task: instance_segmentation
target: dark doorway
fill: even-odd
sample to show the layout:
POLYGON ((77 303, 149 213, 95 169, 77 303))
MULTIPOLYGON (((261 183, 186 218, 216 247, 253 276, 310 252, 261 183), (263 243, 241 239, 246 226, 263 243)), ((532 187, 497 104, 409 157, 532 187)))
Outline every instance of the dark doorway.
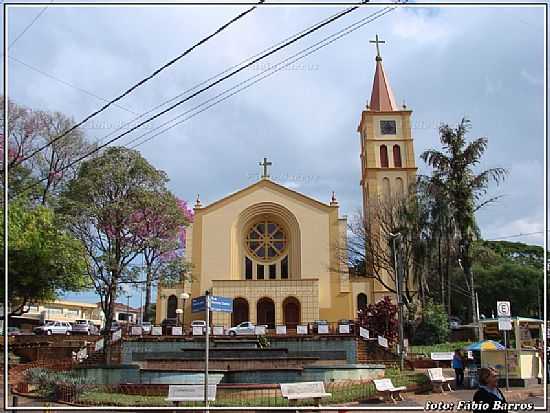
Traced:
POLYGON ((232 326, 236 326, 242 322, 249 321, 249 305, 247 300, 239 297, 233 300, 232 326))
POLYGON ((170 295, 167 301, 167 317, 165 318, 172 319, 176 319, 177 317, 177 313, 176 313, 178 301, 177 303, 177 297, 174 295, 170 295))
POLYGON ((365 311, 367 307, 367 298, 366 294, 362 293, 359 293, 357 297, 357 310, 360 311, 365 311))
POLYGON ((257 303, 257 325, 267 325, 269 329, 275 329, 275 306, 273 300, 267 297, 262 297, 257 303))
POLYGON ((287 297, 283 302, 283 312, 284 322, 288 328, 293 329, 300 323, 301 319, 301 308, 299 300, 294 297, 287 297))

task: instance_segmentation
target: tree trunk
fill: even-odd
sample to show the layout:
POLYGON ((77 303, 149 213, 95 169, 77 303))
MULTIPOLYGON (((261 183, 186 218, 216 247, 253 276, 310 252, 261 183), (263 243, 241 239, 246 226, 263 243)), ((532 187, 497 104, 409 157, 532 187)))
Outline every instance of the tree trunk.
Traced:
POLYGON ((145 292, 145 299, 143 311, 143 320, 148 322, 149 320, 150 322, 149 315, 149 311, 151 304, 151 299, 152 279, 152 275, 149 266, 148 266, 146 275, 145 292))

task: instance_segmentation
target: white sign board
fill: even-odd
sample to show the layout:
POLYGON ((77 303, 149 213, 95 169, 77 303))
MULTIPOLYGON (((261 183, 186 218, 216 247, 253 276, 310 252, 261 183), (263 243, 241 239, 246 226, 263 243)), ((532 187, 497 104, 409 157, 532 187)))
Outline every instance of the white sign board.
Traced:
POLYGON ((350 326, 347 324, 343 324, 339 325, 339 333, 342 334, 349 334, 350 332, 350 326))
POLYGON ((510 302, 508 301, 497 301, 497 317, 501 318, 502 317, 511 317, 511 311, 510 302))
POLYGON ((256 326, 255 329, 255 334, 258 335, 265 335, 266 333, 266 327, 264 326, 256 326))
POLYGON ((224 335, 224 327, 222 326, 215 326, 212 328, 213 334, 213 335, 220 336, 224 335))
POLYGON ((134 336, 140 336, 142 333, 142 327, 140 326, 132 326, 131 329, 131 335, 134 336))
POLYGON ((177 327, 172 327, 171 333, 175 336, 179 336, 183 335, 183 328, 180 326, 175 326, 177 327))
POLYGON ((502 317, 500 318, 498 318, 498 329, 501 331, 511 331, 512 329, 512 323, 511 318, 505 317, 507 318, 502 317))
POLYGON ((297 334, 308 334, 308 326, 306 325, 297 325, 297 334))
POLYGON ((193 336, 199 336, 203 335, 203 327, 201 326, 193 326, 192 332, 193 336))
POLYGON ((318 334, 328 334, 329 332, 329 328, 328 324, 319 324, 317 330, 318 328, 318 334))
POLYGON ((153 326, 151 330, 151 335, 156 336, 162 336, 162 327, 160 326, 153 326))
POLYGON ((366 328, 360 327, 360 328, 359 332, 361 337, 365 339, 369 339, 369 332, 366 328))
POLYGON ((377 341, 378 339, 378 344, 383 347, 388 348, 388 342, 386 338, 381 336, 378 336, 377 341))
POLYGON ((452 352, 431 352, 430 358, 433 360, 437 361, 441 361, 452 360, 454 355, 454 353, 452 352))
MULTIPOLYGON (((171 401, 204 401, 204 385, 198 384, 200 385, 170 385, 169 388, 168 396, 166 400, 171 401)), ((210 385, 209 383, 208 388, 208 400, 214 401, 216 396, 216 384, 210 385)))
POLYGON ((95 347, 95 351, 99 351, 103 349, 104 347, 104 340, 103 338, 97 341, 96 340, 95 347))
POLYGON ((403 340, 403 344, 405 349, 408 349, 409 345, 409 342, 407 338, 404 338, 403 340))
POLYGON ((122 330, 120 329, 118 330, 116 330, 112 335, 111 341, 114 342, 115 342, 121 339, 122 337, 122 330))
POLYGON ((277 325, 276 328, 276 334, 279 335, 285 335, 287 334, 287 330, 286 325, 277 325))
POLYGON ((473 360, 474 359, 473 352, 474 351, 467 351, 467 357, 469 360, 473 360))

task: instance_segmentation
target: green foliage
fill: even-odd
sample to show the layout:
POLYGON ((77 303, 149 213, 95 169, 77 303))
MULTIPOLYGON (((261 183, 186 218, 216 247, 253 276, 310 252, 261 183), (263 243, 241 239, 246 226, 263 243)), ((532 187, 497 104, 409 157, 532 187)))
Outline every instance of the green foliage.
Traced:
POLYGON ((413 339, 413 343, 417 345, 428 345, 441 343, 447 340, 449 333, 449 322, 447 313, 442 305, 434 304, 431 302, 427 302, 422 311, 422 320, 415 332, 413 339))
POLYGON ((472 343, 469 341, 459 341, 457 342, 448 342, 430 345, 414 345, 409 347, 409 352, 413 354, 422 354, 426 356, 429 356, 431 352, 449 352, 453 351, 458 348, 461 349, 472 343))
POLYGON ((71 388, 71 393, 76 401, 83 394, 85 390, 90 388, 91 380, 88 378, 77 375, 75 372, 58 372, 42 368, 33 368, 25 371, 25 378, 28 383, 36 385, 38 394, 42 397, 48 400, 56 400, 60 394, 62 386, 71 388))
POLYGON ((270 342, 268 338, 264 335, 260 335, 259 337, 258 335, 258 341, 260 348, 266 348, 270 346, 270 342))
MULTIPOLYGON (((78 291, 87 287, 85 274, 86 268, 85 253, 82 244, 68 233, 62 230, 56 225, 53 210, 42 206, 31 206, 21 201, 10 202, 9 211, 9 300, 12 306, 12 315, 19 315, 28 303, 55 299, 57 295, 66 291, 78 291)), ((0 231, 3 240, 3 230, 0 231)), ((2 255, 2 266, 4 264, 2 255)))

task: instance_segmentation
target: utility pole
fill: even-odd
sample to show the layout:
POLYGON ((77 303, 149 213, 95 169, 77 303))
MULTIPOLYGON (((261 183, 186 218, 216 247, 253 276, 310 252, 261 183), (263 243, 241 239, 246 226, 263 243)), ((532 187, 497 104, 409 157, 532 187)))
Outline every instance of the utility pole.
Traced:
POLYGON ((209 384, 208 376, 209 368, 209 341, 210 319, 210 291, 206 289, 205 296, 205 319, 206 323, 205 342, 205 354, 204 391, 204 403, 206 408, 210 407, 209 406, 209 400, 208 396, 209 384))
POLYGON ((389 235, 392 241, 394 260, 394 265, 396 288, 398 311, 398 320, 399 348, 400 370, 404 370, 404 341, 403 310, 402 289, 402 282, 401 271, 398 263, 396 243, 397 239, 402 237, 401 233, 394 234, 390 233, 389 235))

